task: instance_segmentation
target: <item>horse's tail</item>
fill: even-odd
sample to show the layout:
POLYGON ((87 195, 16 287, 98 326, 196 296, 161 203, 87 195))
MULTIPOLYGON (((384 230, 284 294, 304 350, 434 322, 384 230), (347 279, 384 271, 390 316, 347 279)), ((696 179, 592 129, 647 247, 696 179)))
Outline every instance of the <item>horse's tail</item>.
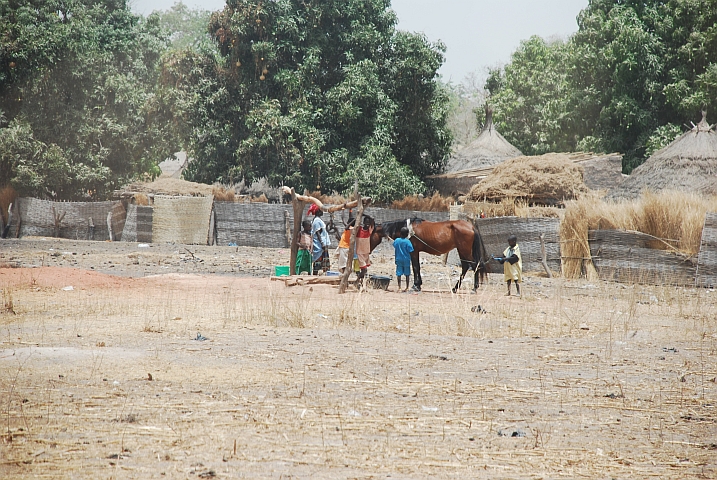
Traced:
POLYGON ((472 250, 473 262, 479 274, 480 281, 484 282, 488 273, 487 266, 487 253, 481 236, 478 229, 473 227, 474 235, 472 250))

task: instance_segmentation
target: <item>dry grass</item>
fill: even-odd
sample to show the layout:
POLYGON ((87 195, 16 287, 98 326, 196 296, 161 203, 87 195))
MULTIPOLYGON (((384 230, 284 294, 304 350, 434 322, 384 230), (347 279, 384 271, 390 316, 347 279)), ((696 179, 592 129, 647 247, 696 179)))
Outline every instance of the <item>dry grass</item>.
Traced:
POLYGON ((143 193, 137 193, 133 195, 134 204, 141 206, 148 206, 149 204, 149 198, 147 194, 143 193))
POLYGON ((590 279, 594 267, 589 260, 588 230, 601 229, 617 229, 640 232, 653 236, 656 240, 650 247, 658 249, 673 249, 692 256, 699 252, 705 213, 717 211, 717 198, 689 193, 668 191, 657 193, 645 193, 635 201, 609 202, 592 195, 569 203, 565 211, 565 216, 561 224, 561 254, 563 258, 563 274, 568 278, 577 278, 582 275, 587 275, 590 279))
MULTIPOLYGON (((505 297, 502 276, 495 277, 475 295, 447 293, 447 270, 437 257, 426 257, 426 289, 442 289, 446 292, 403 295, 372 290, 339 296, 332 287, 286 287, 261 278, 189 277, 127 279, 120 288, 59 289, 33 286, 30 279, 12 287, 17 315, 0 315, 6 357, 0 359, 7 375, 0 388, 5 453, 0 476, 10 478, 65 475, 80 478, 164 475, 168 478, 264 477, 269 470, 275 477, 324 478, 399 475, 414 478, 521 478, 526 477, 715 478, 713 403, 715 383, 717 298, 706 289, 625 286, 612 283, 526 278, 523 300, 505 297), (470 308, 480 303, 489 313, 475 314, 470 308), (196 341, 197 331, 210 340, 196 341)), ((393 269, 391 255, 377 255, 373 269, 393 269)), ((263 249, 243 249, 247 259, 261 257, 263 249)), ((220 255, 239 255, 235 249, 216 249, 220 255)), ((288 255, 277 248, 272 256, 288 255)))
POLYGON ((234 202, 236 197, 235 193, 234 188, 230 187, 228 188, 224 186, 220 185, 215 185, 212 190, 212 194, 215 201, 234 202))
POLYGON ((463 206, 463 212, 468 214, 471 218, 479 218, 482 212, 487 218, 495 217, 514 216, 525 218, 563 218, 566 210, 561 208, 548 206, 533 206, 524 200, 515 200, 511 198, 505 198, 499 203, 485 201, 471 202, 466 202, 463 206))
POLYGON ((558 203, 567 200, 579 198, 588 191, 583 179, 583 171, 582 167, 574 163, 567 154, 547 154, 542 156, 528 157, 520 157, 508 160, 496 166, 492 172, 483 180, 472 188, 468 196, 470 200, 481 201, 508 198, 524 199, 536 203, 558 203))
POLYGON ((8 185, 0 189, 0 215, 2 215, 3 223, 8 223, 8 208, 10 204, 14 202, 17 197, 17 193, 12 186, 8 185))
POLYGON ((393 201, 389 208, 395 209, 421 211, 444 212, 449 211, 449 207, 455 200, 451 197, 444 197, 437 193, 435 193, 429 197, 407 196, 400 200, 393 201))

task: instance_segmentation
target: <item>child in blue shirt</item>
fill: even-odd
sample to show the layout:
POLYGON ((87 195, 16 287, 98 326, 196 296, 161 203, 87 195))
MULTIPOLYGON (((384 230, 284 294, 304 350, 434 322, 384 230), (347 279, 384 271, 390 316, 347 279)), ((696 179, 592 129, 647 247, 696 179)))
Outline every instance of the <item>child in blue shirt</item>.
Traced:
POLYGON ((406 287, 404 291, 408 291, 411 265, 411 258, 410 254, 414 251, 411 241, 407 238, 409 232, 407 227, 402 227, 400 234, 401 236, 395 240, 393 244, 395 251, 396 272, 398 284, 398 290, 401 291, 401 276, 406 276, 406 287))

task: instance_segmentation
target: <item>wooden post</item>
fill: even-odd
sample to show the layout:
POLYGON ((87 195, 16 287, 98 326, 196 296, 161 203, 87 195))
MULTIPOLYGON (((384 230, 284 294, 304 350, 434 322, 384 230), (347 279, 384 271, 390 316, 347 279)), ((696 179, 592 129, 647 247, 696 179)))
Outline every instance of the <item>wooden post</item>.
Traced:
POLYGON ((112 227, 112 211, 109 211, 106 219, 108 231, 109 240, 110 242, 115 241, 114 233, 112 227))
POLYGON ((210 222, 208 238, 208 245, 210 246, 214 246, 215 244, 215 211, 213 207, 212 208, 210 216, 210 222))
POLYGON ((290 243, 290 275, 296 275, 296 261, 298 253, 298 246, 297 241, 298 235, 301 230, 301 226, 304 207, 306 202, 298 199, 294 188, 291 188, 291 194, 294 218, 292 235, 290 243))
POLYGON ((53 214, 54 222, 54 227, 53 236, 57 238, 61 237, 60 236, 60 229, 61 223, 63 220, 66 214, 66 212, 64 212, 60 215, 58 215, 54 206, 53 207, 52 205, 51 210, 53 214))
POLYGON ((543 233, 542 232, 539 236, 540 241, 541 245, 541 256, 542 254, 541 262, 547 274, 548 278, 553 278, 552 272, 550 270, 547 264, 547 258, 545 242, 545 237, 543 233))
POLYGON ((361 229, 363 211, 364 209, 364 203, 358 191, 358 182, 355 182, 354 195, 358 202, 358 210, 355 223, 351 232, 350 243, 347 258, 347 264, 344 271, 339 288, 339 294, 345 293, 348 286, 348 281, 350 276, 353 271, 353 262, 356 249, 356 235, 359 227, 361 229))

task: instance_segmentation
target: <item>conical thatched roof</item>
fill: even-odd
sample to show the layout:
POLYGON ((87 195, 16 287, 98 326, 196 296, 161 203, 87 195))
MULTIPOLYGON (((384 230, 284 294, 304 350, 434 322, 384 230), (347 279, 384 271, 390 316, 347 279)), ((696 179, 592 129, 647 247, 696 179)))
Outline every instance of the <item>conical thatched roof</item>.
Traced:
POLYGON ((461 170, 474 169, 492 166, 511 158, 517 157, 523 155, 520 151, 508 142, 494 127, 492 117, 492 108, 486 106, 486 123, 477 139, 455 153, 448 161, 446 173, 456 172, 461 170))
POLYGON ((608 198, 637 198, 643 190, 659 191, 664 190, 674 190, 704 194, 717 195, 717 125, 710 126, 706 120, 706 113, 703 111, 703 120, 690 131, 684 134, 667 146, 656 152, 641 165, 635 169, 632 173, 620 186, 609 193, 608 198))

